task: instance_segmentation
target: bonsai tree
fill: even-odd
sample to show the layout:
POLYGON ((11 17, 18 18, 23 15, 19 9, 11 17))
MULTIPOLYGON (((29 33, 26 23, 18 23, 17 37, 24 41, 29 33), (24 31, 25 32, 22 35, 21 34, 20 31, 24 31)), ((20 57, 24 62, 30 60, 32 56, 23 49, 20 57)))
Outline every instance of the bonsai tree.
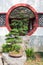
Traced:
MULTIPOLYGON (((6 35, 6 43, 11 43, 12 46, 13 46, 13 44, 21 43, 22 42, 21 36, 25 35, 27 33, 28 30, 28 26, 27 25, 28 25, 28 21, 27 21, 28 19, 25 18, 24 15, 20 15, 20 16, 22 19, 19 20, 15 20, 14 19, 9 22, 13 22, 9 25, 12 26, 12 29, 10 31, 9 34, 6 35), (23 17, 24 17, 24 18, 23 17)), ((4 45, 4 48, 6 48, 7 47, 7 45, 4 45)), ((7 48, 6 50, 8 50, 8 53, 12 49, 8 50, 7 48)), ((8 45, 8 47, 10 46, 8 45)))
POLYGON ((22 41, 20 36, 22 36, 26 35, 26 34, 28 30, 28 18, 24 17, 25 16, 21 13, 20 15, 19 13, 20 18, 23 18, 19 20, 15 19, 13 19, 9 22, 12 22, 10 25, 12 28, 8 35, 5 36, 7 36, 6 41, 8 43, 21 43, 22 41))

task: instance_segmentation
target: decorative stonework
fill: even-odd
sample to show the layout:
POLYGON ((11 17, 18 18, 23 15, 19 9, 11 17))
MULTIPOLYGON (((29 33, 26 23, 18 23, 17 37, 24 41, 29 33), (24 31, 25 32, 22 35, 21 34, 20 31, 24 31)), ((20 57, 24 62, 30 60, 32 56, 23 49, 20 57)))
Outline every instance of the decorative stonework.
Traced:
POLYGON ((0 14, 0 26, 5 26, 5 21, 6 17, 5 19, 6 15, 4 14, 0 14))
POLYGON ((39 14, 39 26, 41 26, 42 28, 43 24, 43 14, 39 14))

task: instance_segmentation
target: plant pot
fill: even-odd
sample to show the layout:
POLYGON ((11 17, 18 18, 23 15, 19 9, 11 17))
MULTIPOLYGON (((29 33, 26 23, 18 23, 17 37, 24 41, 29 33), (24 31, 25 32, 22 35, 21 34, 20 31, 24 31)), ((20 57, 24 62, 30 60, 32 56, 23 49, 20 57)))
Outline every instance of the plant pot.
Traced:
POLYGON ((17 52, 13 51, 11 52, 9 52, 9 56, 12 57, 17 58, 22 57, 23 53, 22 51, 17 52))

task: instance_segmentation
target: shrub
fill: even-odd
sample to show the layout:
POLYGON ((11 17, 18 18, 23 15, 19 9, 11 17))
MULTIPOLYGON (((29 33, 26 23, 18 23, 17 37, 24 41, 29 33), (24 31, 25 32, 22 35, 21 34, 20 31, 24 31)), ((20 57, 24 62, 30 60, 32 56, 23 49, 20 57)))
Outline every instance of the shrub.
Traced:
POLYGON ((32 48, 28 48, 25 50, 27 58, 32 57, 34 56, 34 52, 32 48))

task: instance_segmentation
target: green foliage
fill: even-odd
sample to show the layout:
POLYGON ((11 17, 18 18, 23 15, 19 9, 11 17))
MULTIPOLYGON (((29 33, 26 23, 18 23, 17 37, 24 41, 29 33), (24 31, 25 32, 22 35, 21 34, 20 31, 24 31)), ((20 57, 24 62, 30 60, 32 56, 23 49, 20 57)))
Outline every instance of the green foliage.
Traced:
POLYGON ((16 52, 20 52, 19 51, 21 47, 21 46, 17 44, 13 44, 12 47, 12 51, 15 50, 16 52))
POLYGON ((6 37, 6 43, 21 43, 22 41, 21 37, 16 35, 17 36, 11 36, 10 38, 10 35, 7 39, 6 37))
POLYGON ((6 43, 10 43, 14 42, 14 38, 7 38, 6 41, 6 43))
POLYGON ((28 48, 25 50, 27 58, 32 57, 34 56, 34 52, 32 48, 28 48))
POLYGON ((10 32, 18 33, 18 30, 16 29, 12 29, 10 32))
POLYGON ((18 32, 15 33, 19 34, 20 36, 25 35, 26 35, 28 30, 28 21, 29 23, 28 19, 24 19, 20 20, 10 20, 13 22, 9 25, 14 28, 12 30, 15 28, 15 32, 17 29, 18 32))
POLYGON ((8 44, 3 44, 2 47, 2 52, 7 52, 11 51, 11 48, 12 46, 8 44))
POLYGON ((20 45, 16 44, 11 44, 13 45, 9 44, 3 44, 2 47, 2 52, 8 52, 16 50, 14 51, 18 52, 19 52, 19 51, 21 47, 20 45))
POLYGON ((18 29, 13 29, 10 31, 10 35, 15 35, 13 36, 19 35, 19 33, 18 29))

